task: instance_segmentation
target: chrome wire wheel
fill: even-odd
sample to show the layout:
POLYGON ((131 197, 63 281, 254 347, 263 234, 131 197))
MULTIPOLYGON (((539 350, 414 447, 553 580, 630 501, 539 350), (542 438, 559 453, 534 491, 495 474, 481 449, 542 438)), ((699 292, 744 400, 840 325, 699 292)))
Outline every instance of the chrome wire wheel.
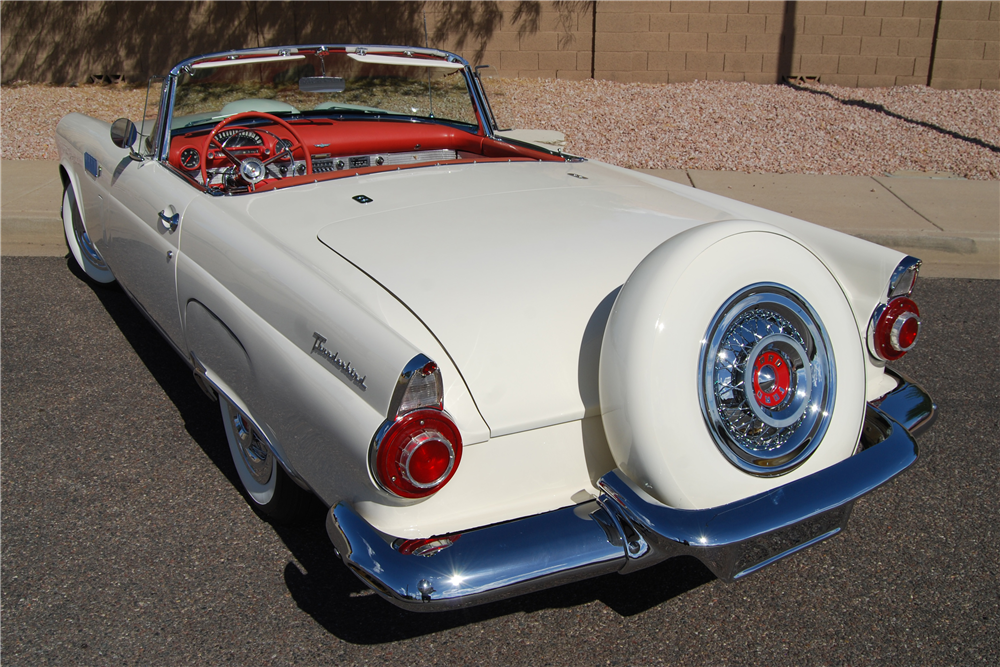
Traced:
POLYGON ((780 475, 794 469, 807 459, 819 445, 831 421, 836 393, 836 372, 832 346, 815 311, 802 297, 787 287, 770 283, 761 283, 749 287, 732 296, 719 310, 709 325, 699 366, 700 387, 699 396, 703 415, 716 444, 729 461, 746 472, 762 476, 780 475))

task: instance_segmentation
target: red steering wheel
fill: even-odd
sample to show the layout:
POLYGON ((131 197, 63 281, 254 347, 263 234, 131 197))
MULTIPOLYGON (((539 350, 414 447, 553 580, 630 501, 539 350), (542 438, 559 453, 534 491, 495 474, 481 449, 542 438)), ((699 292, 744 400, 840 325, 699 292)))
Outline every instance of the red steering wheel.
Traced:
POLYGON ((207 188, 208 184, 207 164, 209 152, 214 144, 220 154, 230 160, 247 182, 252 185, 264 180, 263 175, 267 172, 265 167, 287 151, 291 157, 295 150, 301 149, 305 156, 306 175, 312 173, 312 163, 310 154, 304 142, 293 127, 283 120, 269 113, 253 111, 248 111, 231 116, 218 123, 207 136, 202 149, 201 174, 203 183, 207 188), (261 118, 281 126, 290 134, 295 143, 280 151, 276 149, 274 156, 265 161, 253 158, 258 163, 244 165, 250 158, 242 160, 231 153, 214 138, 225 127, 235 122, 245 120, 250 118, 261 118), (252 182, 243 175, 244 169, 260 176, 257 180, 252 182))

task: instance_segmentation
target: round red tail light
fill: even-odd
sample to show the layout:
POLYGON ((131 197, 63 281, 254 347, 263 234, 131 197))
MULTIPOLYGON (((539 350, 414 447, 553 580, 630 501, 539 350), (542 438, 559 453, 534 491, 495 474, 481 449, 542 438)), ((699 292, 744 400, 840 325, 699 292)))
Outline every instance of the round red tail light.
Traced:
POLYGON ((376 440, 374 475, 381 486, 395 495, 407 498, 421 498, 436 492, 448 482, 456 471, 461 459, 462 449, 461 437, 457 428, 445 412, 434 409, 423 409, 406 413, 393 422, 376 440))
POLYGON ((882 360, 891 361, 899 359, 914 346, 919 334, 920 325, 919 308, 914 301, 906 297, 898 297, 891 300, 876 314, 869 340, 870 347, 873 354, 882 360))

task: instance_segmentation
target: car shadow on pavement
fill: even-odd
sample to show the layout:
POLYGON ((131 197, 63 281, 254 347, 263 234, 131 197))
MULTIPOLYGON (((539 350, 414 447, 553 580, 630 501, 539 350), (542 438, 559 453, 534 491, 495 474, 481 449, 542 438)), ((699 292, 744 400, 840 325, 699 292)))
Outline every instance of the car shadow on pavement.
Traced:
POLYGON ((187 432, 236 489, 243 489, 230 455, 217 404, 208 399, 195 382, 191 370, 164 339, 157 329, 150 323, 118 284, 101 285, 91 282, 68 254, 66 262, 71 273, 85 284, 89 285, 122 334, 181 415, 187 432))
MULTIPOLYGON (((678 557, 625 577, 613 574, 468 609, 426 614, 402 610, 377 596, 341 562, 325 530, 326 507, 317 499, 306 511, 301 520, 291 525, 276 524, 258 512, 260 519, 269 523, 297 561, 287 563, 283 573, 287 588, 300 609, 339 639, 357 644, 378 644, 416 637, 511 614, 577 606, 600 601, 622 616, 636 615, 714 580, 712 573, 692 557, 678 557)), ((209 400, 194 381, 192 373, 117 284, 107 286, 91 283, 72 259, 67 257, 68 270, 91 288, 129 344, 179 412, 188 433, 239 494, 244 492, 232 460, 216 404, 209 400)))
POLYGON ((366 645, 387 643, 414 638, 517 613, 530 613, 548 609, 569 608, 600 601, 622 616, 633 616, 653 608, 715 579, 711 572, 692 556, 679 557, 627 576, 612 574, 485 605, 452 611, 421 613, 400 609, 366 588, 339 560, 322 527, 311 524, 287 535, 288 528, 275 528, 305 570, 294 563, 286 564, 284 575, 287 587, 299 607, 330 633, 345 641, 366 645))

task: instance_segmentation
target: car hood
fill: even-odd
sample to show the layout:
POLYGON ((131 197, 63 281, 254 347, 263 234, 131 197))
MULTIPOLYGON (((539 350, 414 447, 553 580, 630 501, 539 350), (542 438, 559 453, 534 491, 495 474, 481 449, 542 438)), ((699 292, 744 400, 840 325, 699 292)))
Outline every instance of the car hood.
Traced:
MULTIPOLYGON (((599 413, 598 374, 600 347, 607 318, 618 290, 645 255, 670 237, 699 224, 744 217, 750 207, 675 184, 594 162, 449 165, 343 179, 296 192, 295 208, 319 215, 318 239, 391 292, 425 324, 451 356, 494 436, 560 423, 599 413)), ((254 217, 276 219, 287 216, 287 201, 280 197, 259 200, 250 210, 254 217)))

